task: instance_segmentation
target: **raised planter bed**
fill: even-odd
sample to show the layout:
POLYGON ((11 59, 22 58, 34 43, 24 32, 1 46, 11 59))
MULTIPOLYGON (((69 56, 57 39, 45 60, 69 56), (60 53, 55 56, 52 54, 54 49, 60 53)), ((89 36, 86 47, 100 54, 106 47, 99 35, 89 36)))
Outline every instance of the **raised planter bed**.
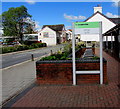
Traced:
MULTIPOLYGON (((72 60, 47 60, 43 61, 37 61, 36 64, 36 69, 37 81, 35 81, 39 84, 63 84, 72 85, 72 60)), ((76 61, 76 70, 89 70, 87 71, 94 70, 99 70, 100 68, 100 63, 99 59, 89 58, 91 59, 81 58, 77 60, 76 61)), ((78 73, 77 78, 77 84, 86 83, 99 83, 99 74, 81 74, 79 75, 78 73)), ((104 58, 103 64, 104 62, 103 69, 104 83, 107 83, 107 63, 105 59, 104 58)))

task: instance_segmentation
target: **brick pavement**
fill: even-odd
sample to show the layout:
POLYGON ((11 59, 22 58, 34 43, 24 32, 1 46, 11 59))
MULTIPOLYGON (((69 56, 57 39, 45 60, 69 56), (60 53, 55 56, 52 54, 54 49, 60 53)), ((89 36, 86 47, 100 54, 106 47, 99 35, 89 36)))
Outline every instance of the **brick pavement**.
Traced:
MULTIPOLYGON (((34 87, 30 90, 23 96, 14 103, 11 107, 119 107, 120 109, 119 94, 119 90, 117 86, 118 84, 118 73, 119 73, 118 69, 119 63, 113 58, 107 54, 105 53, 103 53, 105 59, 107 60, 108 64, 107 72, 108 70, 108 84, 104 85, 95 84, 91 84, 87 85, 83 84, 75 86, 71 86, 55 85, 54 86, 46 85, 36 86, 34 87)), ((96 54, 98 54, 98 50, 96 50, 96 54)))

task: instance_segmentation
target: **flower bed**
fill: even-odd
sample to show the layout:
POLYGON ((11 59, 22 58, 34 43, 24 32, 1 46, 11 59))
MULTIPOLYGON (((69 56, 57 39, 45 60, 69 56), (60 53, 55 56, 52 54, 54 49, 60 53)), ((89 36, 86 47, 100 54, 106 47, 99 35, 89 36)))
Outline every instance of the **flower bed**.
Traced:
MULTIPOLYGON (((39 84, 67 84, 72 85, 72 60, 40 60, 36 62, 36 77, 37 81, 35 81, 39 84)), ((76 70, 89 70, 87 71, 95 70, 99 70, 100 68, 100 63, 99 59, 94 57, 95 58, 80 58, 76 60, 76 70)), ((77 84, 86 83, 99 83, 99 77, 100 79, 99 74, 79 74, 81 75, 77 75, 77 84)), ((107 63, 105 59, 104 58, 103 73, 104 79, 104 83, 107 83, 107 63)), ((85 50, 85 48, 81 48, 81 49, 77 51, 77 54, 79 54, 81 53, 82 56, 82 53, 80 52, 85 50)))

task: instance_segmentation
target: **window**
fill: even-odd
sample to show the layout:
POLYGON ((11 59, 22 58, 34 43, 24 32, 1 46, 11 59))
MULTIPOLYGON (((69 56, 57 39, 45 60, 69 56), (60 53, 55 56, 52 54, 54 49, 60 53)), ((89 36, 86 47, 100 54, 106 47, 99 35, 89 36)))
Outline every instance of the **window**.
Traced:
POLYGON ((48 32, 44 32, 43 35, 43 37, 47 38, 48 36, 49 38, 49 33, 48 32))

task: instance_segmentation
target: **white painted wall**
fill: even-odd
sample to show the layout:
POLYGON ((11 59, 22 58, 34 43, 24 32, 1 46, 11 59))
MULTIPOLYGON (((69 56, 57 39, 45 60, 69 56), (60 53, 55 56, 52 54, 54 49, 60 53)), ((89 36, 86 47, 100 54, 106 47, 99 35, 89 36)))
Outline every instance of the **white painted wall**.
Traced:
POLYGON ((94 13, 96 13, 98 11, 102 13, 102 7, 94 7, 94 13))
POLYGON ((117 25, 115 24, 109 20, 105 18, 105 17, 98 13, 97 14, 88 20, 87 22, 98 22, 102 21, 102 33, 104 33, 111 29, 113 27, 117 25))
POLYGON ((81 40, 84 41, 99 41, 99 35, 93 35, 95 34, 91 35, 93 34, 89 35, 81 35, 81 40))
POLYGON ((46 46, 55 45, 57 44, 57 39, 56 32, 48 27, 43 28, 39 33, 38 31, 38 41, 40 41, 40 40, 45 43, 48 45, 46 46), (48 32, 49 36, 50 37, 45 38, 44 36, 43 38, 43 34, 44 32, 48 32))
MULTIPOLYGON (((102 34, 106 32, 115 26, 116 24, 112 23, 111 21, 105 18, 105 17, 98 13, 94 16, 93 17, 87 20, 87 22, 100 22, 101 21, 102 22, 102 34)), ((99 41, 99 35, 81 35, 81 40, 85 41, 86 39, 90 41, 99 41), (88 38, 88 39, 87 38, 88 38)), ((108 41, 111 41, 111 39, 109 38, 108 41)))
POLYGON ((72 38, 72 32, 70 30, 66 30, 66 32, 68 35, 68 40, 71 40, 72 38))

